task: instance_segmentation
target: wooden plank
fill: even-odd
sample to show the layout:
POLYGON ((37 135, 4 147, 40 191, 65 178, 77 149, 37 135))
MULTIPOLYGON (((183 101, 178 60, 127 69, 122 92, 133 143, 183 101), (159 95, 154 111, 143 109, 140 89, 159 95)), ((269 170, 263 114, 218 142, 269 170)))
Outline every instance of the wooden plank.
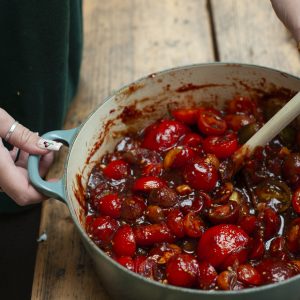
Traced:
POLYGON ((243 1, 239 0, 211 0, 216 36, 217 45, 220 59, 222 61, 238 62, 258 64, 271 67, 285 71, 296 75, 300 75, 300 62, 296 44, 291 35, 279 20, 272 8, 270 1, 252 0, 243 1))
MULTIPOLYGON (((71 108, 64 128, 72 128, 80 124, 93 109, 102 102, 105 97, 121 86, 144 75, 163 69, 186 64, 211 61, 214 59, 206 1, 192 0, 181 1, 167 0, 163 1, 131 0, 112 0, 108 1, 84 1, 84 37, 85 42, 80 87, 76 98, 71 108)), ((40 233, 46 232, 48 236, 47 241, 40 243, 38 249, 32 293, 32 299, 100 299, 107 300, 107 296, 99 283, 93 270, 91 262, 80 241, 66 207, 61 203, 55 200, 48 200, 43 205, 40 233)), ((59 176, 62 172, 65 153, 60 153, 57 161, 48 177, 59 176)))

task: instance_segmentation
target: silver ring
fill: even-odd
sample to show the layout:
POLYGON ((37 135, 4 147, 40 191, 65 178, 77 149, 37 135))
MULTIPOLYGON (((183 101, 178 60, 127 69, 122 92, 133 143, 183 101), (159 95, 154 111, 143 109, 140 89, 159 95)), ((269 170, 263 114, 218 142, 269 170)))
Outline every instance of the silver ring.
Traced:
POLYGON ((15 121, 11 126, 6 135, 5 136, 4 140, 7 142, 8 142, 11 136, 15 130, 17 126, 19 123, 18 121, 15 121))

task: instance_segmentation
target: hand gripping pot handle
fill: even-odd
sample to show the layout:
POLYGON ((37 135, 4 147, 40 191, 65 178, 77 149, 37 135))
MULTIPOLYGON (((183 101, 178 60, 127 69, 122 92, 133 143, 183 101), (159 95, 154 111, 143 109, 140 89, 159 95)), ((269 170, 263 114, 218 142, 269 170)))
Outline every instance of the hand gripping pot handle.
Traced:
MULTIPOLYGON (((43 194, 49 197, 54 198, 66 203, 66 197, 64 187, 64 177, 55 182, 49 182, 44 180, 40 177, 38 168, 39 164, 40 156, 36 155, 30 155, 28 161, 28 168, 29 178, 33 186, 39 191, 43 194)), ((44 134, 42 137, 46 139, 60 141, 65 145, 70 146, 76 134, 77 134, 78 128, 67 130, 62 130, 52 131, 44 134)))

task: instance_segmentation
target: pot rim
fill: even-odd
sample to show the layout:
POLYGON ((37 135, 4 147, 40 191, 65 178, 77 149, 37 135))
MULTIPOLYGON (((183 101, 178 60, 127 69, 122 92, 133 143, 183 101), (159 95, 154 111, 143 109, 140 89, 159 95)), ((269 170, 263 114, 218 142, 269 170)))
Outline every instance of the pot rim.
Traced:
POLYGON ((278 73, 287 78, 292 78, 298 80, 300 83, 300 77, 278 69, 261 65, 244 63, 232 62, 210 62, 208 63, 198 63, 169 68, 164 70, 152 73, 142 77, 130 83, 123 86, 104 98, 103 102, 94 109, 78 127, 73 139, 72 144, 69 145, 70 149, 67 155, 66 162, 64 166, 64 186, 66 198, 66 202, 73 220, 81 236, 97 253, 99 255, 106 259, 115 267, 119 269, 119 271, 125 272, 139 280, 143 281, 147 284, 152 284, 158 287, 172 290, 175 292, 182 292, 190 294, 196 294, 200 296, 211 295, 219 296, 232 295, 239 295, 257 293, 262 291, 266 291, 270 289, 279 288, 284 285, 300 280, 300 274, 279 282, 256 287, 242 289, 242 290, 227 291, 221 290, 205 290, 180 287, 168 284, 164 284, 154 280, 146 278, 134 272, 129 270, 118 263, 102 251, 89 237, 84 228, 80 223, 73 207, 69 200, 70 196, 66 184, 68 180, 67 175, 67 170, 73 145, 77 138, 81 130, 89 120, 92 115, 103 105, 107 105, 108 101, 124 91, 134 84, 138 84, 148 78, 154 77, 156 78, 164 74, 176 71, 184 70, 202 67, 230 67, 259 69, 271 72, 278 73))

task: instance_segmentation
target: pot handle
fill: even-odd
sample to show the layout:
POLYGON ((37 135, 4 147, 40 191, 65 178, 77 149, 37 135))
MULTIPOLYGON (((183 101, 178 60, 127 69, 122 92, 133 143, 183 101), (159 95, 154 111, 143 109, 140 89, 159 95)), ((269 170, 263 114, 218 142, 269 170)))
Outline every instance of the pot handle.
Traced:
MULTIPOLYGON (((33 186, 39 191, 43 194, 49 197, 57 199, 65 203, 67 202, 64 187, 64 179, 62 178, 55 182, 49 182, 42 179, 39 174, 38 168, 40 157, 39 155, 30 155, 28 161, 28 168, 29 178, 33 186)), ((78 128, 67 130, 58 130, 45 133, 42 137, 46 139, 59 141, 60 142, 67 146, 70 146, 76 135, 78 131, 78 128)))

